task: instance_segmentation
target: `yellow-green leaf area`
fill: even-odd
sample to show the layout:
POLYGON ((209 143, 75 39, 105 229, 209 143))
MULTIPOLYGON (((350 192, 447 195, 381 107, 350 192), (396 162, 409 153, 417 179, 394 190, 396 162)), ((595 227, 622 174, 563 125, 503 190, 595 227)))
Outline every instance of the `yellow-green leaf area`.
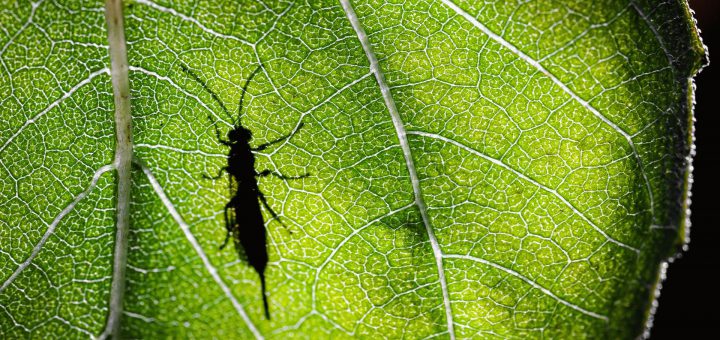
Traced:
MULTIPOLYGON (((684 243, 691 131, 691 79, 704 61, 704 52, 686 4, 679 1, 415 1, 131 1, 124 3, 135 156, 124 306, 120 337, 127 338, 635 338, 644 331, 663 261, 684 243), (257 153, 255 168, 306 178, 286 181, 272 176, 258 178, 259 186, 287 229, 263 208, 270 261, 266 270, 271 319, 265 319, 258 275, 232 247, 218 250, 225 236, 224 208, 231 196, 226 177, 209 181, 227 162, 228 149, 216 139, 215 125, 223 138, 232 127, 245 80, 262 65, 247 89, 241 121, 253 134, 253 147, 300 130, 293 137, 257 153), (183 67, 195 72, 233 116, 226 115, 221 106, 183 67)), ((108 313, 114 242, 113 103, 103 6, 97 3, 39 1, 0 4, 0 283, 0 334, 15 337, 81 338, 103 334, 108 313)))

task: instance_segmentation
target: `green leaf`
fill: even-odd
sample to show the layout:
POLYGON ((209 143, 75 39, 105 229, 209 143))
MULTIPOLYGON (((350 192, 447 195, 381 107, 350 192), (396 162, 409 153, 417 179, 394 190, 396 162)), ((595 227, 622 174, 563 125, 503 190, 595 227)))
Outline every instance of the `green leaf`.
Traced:
MULTIPOLYGON (((705 53, 685 1, 432 1, 212 1, 182 4, 137 0, 126 3, 125 15, 135 155, 142 165, 134 170, 121 337, 278 338, 298 337, 483 338, 633 338, 644 331, 664 263, 685 242, 692 139, 692 77, 705 61, 705 53), (289 175, 312 174, 301 181, 259 178, 260 187, 289 230, 266 214, 270 263, 267 272, 271 320, 264 319, 258 274, 231 249, 217 250, 225 235, 223 208, 228 201, 227 180, 205 181, 226 163, 227 148, 218 143, 209 114, 224 133, 233 124, 215 100, 179 67, 187 64, 232 112, 236 112, 245 79, 260 63, 264 67, 248 88, 242 123, 254 133, 253 146, 273 140, 304 124, 294 138, 258 153, 256 167, 289 175)), ((0 7, 0 335, 9 338, 43 337, 74 338, 107 335, 115 251, 115 208, 113 88, 104 7, 94 1, 4 2, 0 7)))

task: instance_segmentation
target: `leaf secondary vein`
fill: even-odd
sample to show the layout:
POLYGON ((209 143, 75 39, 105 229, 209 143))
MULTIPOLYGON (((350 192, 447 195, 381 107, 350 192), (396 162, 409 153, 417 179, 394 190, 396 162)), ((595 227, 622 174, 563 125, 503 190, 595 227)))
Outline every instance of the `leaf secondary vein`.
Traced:
POLYGON ((658 43, 665 54, 669 65, 674 76, 676 74, 676 70, 673 66, 673 58, 670 52, 667 48, 664 42, 656 28, 651 22, 649 18, 640 7, 635 0, 631 0, 630 4, 638 14, 643 20, 652 32, 658 43))
POLYGON ((134 162, 139 165, 151 184, 151 186, 173 218, 180 227, 184 235, 202 261, 204 266, 214 281, 218 284, 225 295, 231 302, 234 307, 256 339, 262 339, 264 338, 247 314, 243 307, 237 300, 228 286, 224 282, 218 273, 217 269, 213 265, 197 240, 190 230, 190 228, 176 209, 174 205, 166 195, 160 184, 147 166, 138 160, 134 162))
POLYGON ((57 226, 62 220, 66 216, 73 210, 76 205, 86 197, 95 188, 100 177, 107 172, 115 169, 115 165, 109 164, 98 169, 93 176, 90 184, 87 189, 77 195, 73 201, 61 211, 51 223, 39 242, 34 247, 30 255, 13 273, 0 287, 0 292, 7 288, 18 276, 23 271, 30 265, 43 247, 49 238, 55 231, 57 226))
POLYGON ((181 13, 171 8, 165 7, 148 0, 135 0, 136 3, 145 5, 152 8, 162 12, 168 13, 181 19, 192 23, 204 31, 216 37, 221 38, 234 40, 254 48, 255 44, 245 40, 239 38, 235 36, 223 34, 213 30, 207 27, 201 23, 196 19, 181 13))
POLYGON ((652 216, 650 221, 654 221, 654 209, 655 207, 653 194, 647 174, 644 167, 643 162, 632 139, 632 136, 600 112, 587 101, 583 99, 538 62, 481 23, 474 17, 462 9, 450 0, 441 0, 442 2, 485 34, 490 38, 509 50, 526 62, 541 72, 546 76, 583 107, 624 137, 630 147, 635 158, 644 181, 649 200, 650 210, 652 216))
POLYGON ((608 317, 585 309, 561 298, 532 280, 515 271, 492 262, 474 256, 455 254, 445 254, 443 258, 448 258, 468 260, 478 262, 500 270, 518 278, 547 295, 554 299, 560 303, 580 312, 589 316, 607 321, 609 321, 608 317))
POLYGON ((561 201, 577 215, 583 219, 587 223, 595 230, 602 235, 609 241, 619 246, 630 250, 638 254, 641 253, 639 249, 613 238, 600 228, 582 212, 579 210, 560 194, 557 190, 547 187, 498 160, 488 156, 461 143, 440 135, 418 131, 407 131, 408 134, 421 136, 438 140, 452 144, 464 150, 480 157, 511 172, 518 177, 557 197, 561 201))
POLYGON ((416 204, 420 212, 432 249, 438 271, 438 278, 442 292, 448 332, 451 339, 455 339, 453 316, 447 283, 443 266, 442 250, 432 228, 423 197, 418 177, 407 138, 404 124, 401 119, 390 90, 380 69, 379 63, 366 34, 349 0, 340 0, 341 4, 352 27, 355 31, 362 47, 370 63, 370 70, 374 74, 396 130, 398 140, 401 146, 411 180, 416 204))
POLYGON ((104 74, 109 75, 111 71, 107 68, 104 68, 90 73, 87 78, 84 79, 71 88, 59 98, 54 101, 44 109, 32 118, 27 120, 0 148, 0 153, 2 153, 13 140, 25 130, 29 125, 33 124, 51 110, 61 104, 66 99, 73 95, 78 90, 98 76, 104 74))

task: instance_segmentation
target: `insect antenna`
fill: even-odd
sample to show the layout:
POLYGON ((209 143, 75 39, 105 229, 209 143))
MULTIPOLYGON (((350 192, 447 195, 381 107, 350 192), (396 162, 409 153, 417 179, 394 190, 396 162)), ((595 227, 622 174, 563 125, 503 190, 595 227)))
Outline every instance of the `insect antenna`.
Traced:
POLYGON ((241 123, 240 122, 241 117, 242 113, 242 109, 245 95, 250 82, 255 75, 259 72, 263 65, 261 63, 251 74, 246 81, 243 87, 241 97, 239 102, 237 120, 234 125, 236 126, 241 123))
MULTIPOLYGON (((215 92, 211 90, 203 80, 196 74, 186 66, 184 64, 180 64, 181 69, 189 75, 205 89, 211 96, 220 106, 231 121, 233 120, 233 118, 226 107, 218 97, 215 92)), ((209 113, 207 118, 214 124, 216 123, 213 119, 209 113)), ((219 137, 219 132, 216 125, 215 127, 216 131, 219 137)))

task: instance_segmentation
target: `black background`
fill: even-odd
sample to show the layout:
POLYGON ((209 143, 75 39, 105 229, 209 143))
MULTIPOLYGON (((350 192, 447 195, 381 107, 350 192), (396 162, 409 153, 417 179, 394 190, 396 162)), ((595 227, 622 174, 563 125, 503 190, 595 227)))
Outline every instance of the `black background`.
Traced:
MULTIPOLYGON (((720 63, 712 63, 696 77, 696 147, 697 153, 694 159, 694 183, 692 188, 691 227, 689 250, 670 264, 661 293, 653 327, 651 331, 651 339, 720 339, 720 304, 718 300, 718 291, 720 287, 719 259, 720 235, 715 212, 720 212, 718 182, 720 175, 720 146, 717 142, 720 138, 719 119, 715 101, 720 95, 720 63)), ((695 11, 702 37, 710 52, 710 59, 713 60, 713 53, 720 53, 718 16, 720 7, 720 0, 691 0, 690 5, 695 11)))

